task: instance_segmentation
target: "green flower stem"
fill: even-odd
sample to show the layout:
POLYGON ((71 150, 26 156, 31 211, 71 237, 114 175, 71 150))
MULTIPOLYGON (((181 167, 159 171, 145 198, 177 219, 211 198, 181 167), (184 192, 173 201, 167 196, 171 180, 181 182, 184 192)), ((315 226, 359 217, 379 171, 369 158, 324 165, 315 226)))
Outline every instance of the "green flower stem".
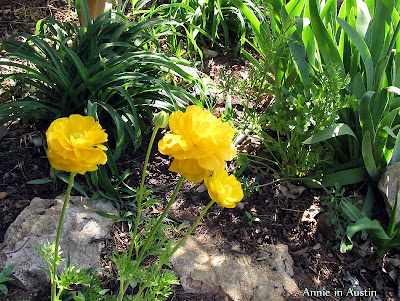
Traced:
POLYGON ((58 255, 59 243, 61 234, 62 226, 70 194, 74 181, 74 177, 76 176, 76 172, 71 172, 67 189, 61 214, 58 225, 55 246, 55 250, 53 266, 53 273, 51 281, 52 285, 52 296, 51 300, 54 301, 58 300, 59 296, 57 296, 57 291, 56 293, 57 285, 57 267, 58 255))
POLYGON ((117 301, 122 301, 123 297, 128 286, 128 284, 125 289, 125 285, 124 280, 121 280, 120 283, 119 293, 118 296, 117 301))
POLYGON ((205 214, 209 209, 215 202, 214 200, 211 200, 203 210, 197 219, 192 226, 185 235, 179 242, 180 243, 176 244, 172 251, 168 254, 167 258, 169 259, 181 246, 190 235, 197 226, 205 214))
POLYGON ((137 211, 135 223, 134 230, 132 237, 132 242, 129 251, 129 258, 131 258, 134 244, 133 241, 137 235, 138 227, 140 221, 142 206, 143 196, 143 192, 146 174, 150 155, 153 144, 157 133, 159 129, 159 127, 155 127, 152 134, 147 151, 144 164, 140 186, 137 201, 137 211))
POLYGON ((122 0, 117 0, 117 14, 116 19, 119 20, 121 19, 121 12, 122 0))
MULTIPOLYGON (((192 226, 187 232, 185 235, 167 256, 166 259, 167 260, 177 251, 190 235, 197 226, 208 210, 215 202, 216 201, 211 200, 203 210, 192 226)), ((144 284, 140 286, 140 288, 133 301, 135 301, 139 299, 140 295, 143 291, 149 284, 152 280, 155 275, 158 274, 161 268, 164 264, 165 262, 160 261, 155 269, 150 275, 147 280, 144 284)))
POLYGON ((138 264, 140 264, 147 249, 151 240, 152 240, 155 234, 162 223, 170 208, 174 202, 177 195, 179 191, 184 179, 185 179, 183 175, 181 175, 178 182, 176 187, 170 200, 163 212, 161 216, 159 217, 157 222, 155 226, 152 229, 149 235, 146 239, 145 243, 141 250, 137 259, 138 264))
POLYGON ((62 296, 61 295, 64 291, 64 289, 61 289, 58 293, 56 297, 57 299, 55 300, 60 300, 58 299, 62 296))
MULTIPOLYGON (((139 224, 141 215, 143 197, 143 193, 145 180, 149 159, 156 135, 159 129, 160 128, 156 126, 153 131, 149 144, 146 155, 144 164, 140 186, 137 195, 137 210, 135 222, 134 229, 132 236, 132 241, 128 253, 128 257, 131 258, 133 253, 134 241, 137 234, 139 224)), ((121 301, 129 285, 129 282, 125 283, 122 279, 120 282, 120 288, 118 296, 117 301, 121 301)))
MULTIPOLYGON (((154 236, 161 224, 168 212, 170 208, 174 202, 177 195, 183 182, 184 178, 185 177, 181 175, 181 176, 173 193, 169 202, 164 210, 162 215, 158 218, 158 220, 156 224, 152 229, 148 237, 147 237, 144 245, 141 249, 141 250, 138 257, 137 255, 137 263, 139 266, 143 258, 144 254, 148 247, 150 242, 154 236)), ((121 301, 129 285, 129 281, 126 284, 121 281, 120 285, 120 289, 117 301, 121 301)), ((131 257, 133 246, 133 240, 129 251, 129 256, 131 257)), ((135 222, 138 223, 138 220, 135 222)), ((136 229, 137 231, 137 228, 135 224, 136 229)), ((146 168, 146 164, 145 162, 145 166, 146 168)), ((134 238, 136 235, 132 237, 134 238)), ((151 276, 152 277, 155 275, 151 276)))

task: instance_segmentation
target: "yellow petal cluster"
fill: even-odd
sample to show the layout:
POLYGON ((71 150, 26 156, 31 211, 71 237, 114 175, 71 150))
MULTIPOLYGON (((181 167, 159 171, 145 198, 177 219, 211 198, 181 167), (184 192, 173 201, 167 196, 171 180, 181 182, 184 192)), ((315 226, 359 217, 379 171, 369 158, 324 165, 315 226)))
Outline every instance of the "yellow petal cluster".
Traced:
POLYGON ((52 122, 46 133, 48 148, 47 155, 53 168, 69 172, 75 172, 83 175, 88 171, 93 171, 98 169, 97 165, 107 163, 107 156, 104 151, 108 149, 102 143, 107 142, 107 135, 99 123, 91 116, 83 116, 76 114, 70 115, 72 116, 57 119, 52 122))
POLYGON ((169 171, 180 173, 191 182, 200 182, 213 171, 223 170, 225 167, 225 161, 230 161, 236 156, 236 149, 232 143, 234 132, 230 125, 213 116, 210 111, 203 110, 197 106, 188 106, 185 112, 177 111, 172 113, 169 118, 169 125, 171 132, 167 134, 159 141, 158 146, 160 152, 174 158, 169 171))
POLYGON ((241 201, 244 196, 241 184, 235 177, 234 175, 229 175, 225 170, 213 172, 212 177, 206 177, 204 181, 211 199, 218 203, 221 207, 230 208, 236 208, 236 203, 241 201))

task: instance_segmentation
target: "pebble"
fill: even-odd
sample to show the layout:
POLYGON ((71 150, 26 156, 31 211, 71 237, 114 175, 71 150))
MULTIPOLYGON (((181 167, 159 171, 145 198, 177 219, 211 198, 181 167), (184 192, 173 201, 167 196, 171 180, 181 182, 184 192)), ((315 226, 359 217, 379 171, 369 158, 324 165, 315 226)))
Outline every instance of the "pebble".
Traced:
POLYGON ((321 248, 321 244, 319 243, 318 243, 311 249, 315 250, 319 250, 321 248))

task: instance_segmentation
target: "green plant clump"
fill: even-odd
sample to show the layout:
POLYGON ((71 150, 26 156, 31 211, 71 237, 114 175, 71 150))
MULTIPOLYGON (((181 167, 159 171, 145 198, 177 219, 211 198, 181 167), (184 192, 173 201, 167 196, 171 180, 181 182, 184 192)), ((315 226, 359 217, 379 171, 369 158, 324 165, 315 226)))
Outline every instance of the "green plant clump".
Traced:
MULTIPOLYGON (((15 81, 19 92, 14 94, 14 100, 0 105, 1 123, 18 119, 27 120, 33 118, 52 121, 57 118, 74 114, 89 115, 100 121, 110 136, 107 155, 108 159, 106 167, 102 166, 99 170, 86 178, 89 188, 96 198, 100 195, 120 202, 126 195, 121 184, 130 174, 130 170, 121 171, 116 162, 128 145, 132 145, 135 152, 141 144, 143 135, 149 131, 149 124, 154 110, 174 111, 193 103, 201 107, 210 105, 204 93, 204 88, 198 72, 189 61, 171 56, 162 52, 158 37, 173 34, 167 28, 177 23, 159 17, 140 21, 130 21, 124 16, 115 17, 109 12, 103 14, 96 19, 86 22, 87 27, 83 27, 82 12, 85 19, 90 20, 86 1, 77 0, 76 5, 80 19, 81 27, 73 23, 61 23, 51 18, 45 19, 38 22, 35 35, 19 33, 0 43, 0 49, 6 51, 5 58, 0 64, 21 68, 21 72, 10 74, 0 74, 0 79, 4 81, 11 79, 15 81), (190 89, 200 90, 200 101, 186 90, 190 89)), ((67 176, 59 174, 63 181, 68 182, 67 176)), ((75 185, 80 192, 86 195, 84 190, 75 185)))

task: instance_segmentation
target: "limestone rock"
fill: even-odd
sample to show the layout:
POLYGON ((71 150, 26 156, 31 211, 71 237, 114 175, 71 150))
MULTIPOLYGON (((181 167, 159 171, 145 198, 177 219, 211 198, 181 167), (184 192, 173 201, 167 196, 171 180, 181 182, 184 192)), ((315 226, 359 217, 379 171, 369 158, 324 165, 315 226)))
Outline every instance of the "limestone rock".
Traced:
POLYGON ((170 260, 176 273, 180 278, 181 283, 184 290, 189 293, 210 294, 208 293, 216 294, 223 298, 228 298, 234 301, 258 301, 273 300, 275 301, 286 300, 283 295, 291 295, 299 292, 297 285, 291 277, 293 274, 293 261, 288 252, 287 246, 283 245, 271 245, 262 247, 258 253, 254 256, 239 254, 235 254, 228 251, 219 251, 210 242, 202 243, 191 237, 189 237, 179 250, 172 256, 170 260))
MULTIPOLYGON (((57 228, 63 204, 64 195, 54 199, 33 198, 29 206, 25 208, 7 230, 3 243, 0 247, 0 269, 14 263, 16 264, 13 274, 23 288, 32 292, 36 292, 45 286, 49 284, 49 277, 39 268, 46 266, 45 262, 34 250, 35 246, 55 242, 57 228)), ((65 215, 60 242, 62 255, 65 259, 70 252, 71 264, 84 268, 98 267, 100 262, 100 253, 104 245, 104 241, 110 234, 113 221, 100 216, 95 211, 102 211, 116 215, 117 211, 111 203, 103 200, 88 202, 87 198, 71 197, 65 215)), ((59 272, 64 268, 65 261, 59 267, 59 272)))
POLYGON ((396 195, 398 195, 398 201, 399 203, 397 208, 396 217, 396 222, 400 221, 400 162, 392 165, 388 166, 378 183, 378 188, 382 194, 384 198, 386 205, 387 211, 390 217, 394 206, 396 198, 396 195))

